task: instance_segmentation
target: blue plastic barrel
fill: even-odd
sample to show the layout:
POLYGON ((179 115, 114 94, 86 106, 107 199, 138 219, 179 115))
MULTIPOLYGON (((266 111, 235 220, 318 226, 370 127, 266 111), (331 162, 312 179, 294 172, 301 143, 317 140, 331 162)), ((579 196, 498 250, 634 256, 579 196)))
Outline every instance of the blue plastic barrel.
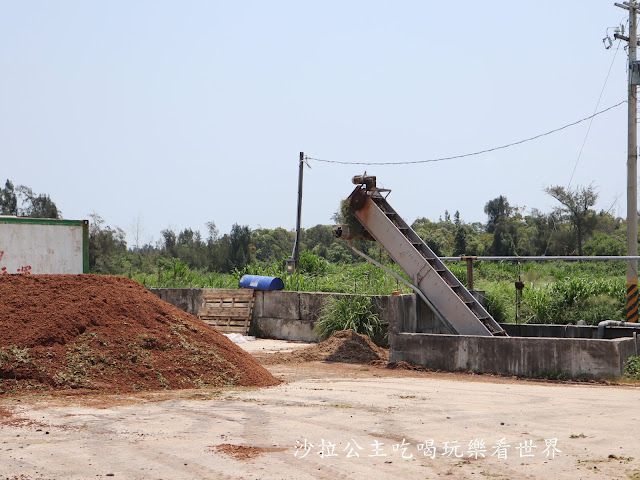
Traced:
POLYGON ((251 288, 261 290, 284 290, 284 285, 283 280, 277 277, 262 276, 256 275, 244 275, 241 279, 239 283, 239 287, 246 288, 251 288))

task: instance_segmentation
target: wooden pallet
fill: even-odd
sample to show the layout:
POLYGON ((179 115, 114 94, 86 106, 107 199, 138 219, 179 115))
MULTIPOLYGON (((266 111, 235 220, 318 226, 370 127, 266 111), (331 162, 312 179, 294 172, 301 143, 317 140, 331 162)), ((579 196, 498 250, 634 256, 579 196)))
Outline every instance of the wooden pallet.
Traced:
POLYGON ((198 311, 198 317, 206 323, 213 326, 223 333, 240 333, 244 335, 248 335, 254 301, 254 289, 203 289, 203 300, 201 306, 198 311))

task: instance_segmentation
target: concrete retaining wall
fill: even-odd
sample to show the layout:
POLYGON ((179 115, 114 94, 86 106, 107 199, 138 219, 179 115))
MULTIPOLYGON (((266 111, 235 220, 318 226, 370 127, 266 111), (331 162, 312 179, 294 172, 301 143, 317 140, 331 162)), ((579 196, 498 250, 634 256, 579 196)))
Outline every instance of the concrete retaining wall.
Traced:
MULTIPOLYGON (((256 291, 252 321, 250 333, 258 337, 283 339, 295 341, 317 341, 317 337, 313 332, 325 301, 330 297, 343 296, 343 294, 307 292, 277 291, 256 291)), ((416 325, 416 295, 400 295, 396 296, 371 296, 374 312, 379 314, 386 334, 388 323, 400 324, 403 328, 410 328, 416 325)), ((388 343, 384 334, 373 340, 378 344, 386 346, 388 343)))
POLYGON ((256 291, 250 334, 262 338, 272 338, 299 341, 316 341, 317 337, 313 333, 317 317, 322 304, 320 298, 316 303, 317 311, 313 310, 314 298, 307 296, 301 297, 300 292, 282 291, 272 291, 266 292, 256 291), (305 316, 301 316, 303 311, 307 312, 305 316))
POLYGON ((629 356, 637 354, 636 338, 623 338, 612 340, 601 340, 566 338, 489 337, 410 333, 399 333, 391 335, 390 362, 404 361, 430 368, 451 371, 472 371, 482 373, 493 373, 524 376, 544 376, 573 378, 580 377, 590 377, 597 378, 622 376, 624 369, 624 363, 629 356))
MULTIPOLYGON (((317 337, 313 332, 323 305, 328 297, 342 296, 344 294, 305 292, 279 291, 256 291, 250 334, 258 337, 310 342, 317 341, 317 337)), ((372 296, 373 310, 378 313, 383 325, 383 334, 373 339, 377 344, 385 347, 389 345, 386 335, 389 323, 393 323, 406 330, 419 328, 417 300, 415 294, 392 296, 372 296)), ((151 288, 150 291, 162 299, 195 316, 202 302, 202 290, 185 288, 151 288)), ((427 318, 430 312, 426 312, 427 318)))
POLYGON ((196 288, 150 288, 149 290, 163 300, 183 310, 192 315, 196 316, 199 308, 202 302, 202 289, 196 288))
MULTIPOLYGON (((536 324, 501 324, 509 336, 522 337, 545 337, 568 338, 577 338, 598 339, 598 327, 589 325, 580 326, 578 325, 558 325, 536 324)), ((629 337, 633 337, 634 332, 640 332, 637 328, 611 326, 604 329, 604 339, 611 339, 629 337)))

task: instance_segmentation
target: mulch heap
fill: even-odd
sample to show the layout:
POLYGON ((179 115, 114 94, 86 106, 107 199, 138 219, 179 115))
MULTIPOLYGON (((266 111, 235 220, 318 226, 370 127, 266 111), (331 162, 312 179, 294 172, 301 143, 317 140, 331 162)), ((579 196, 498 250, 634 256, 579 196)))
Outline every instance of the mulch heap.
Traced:
POLYGON ((281 383, 243 350, 213 328, 189 314, 161 300, 137 282, 121 277, 86 275, 1 275, 0 280, 0 393, 30 389, 89 389, 113 393, 221 386, 271 386, 281 383))
POLYGON ((327 339, 315 345, 286 353, 276 353, 261 357, 261 364, 296 363, 314 361, 323 361, 349 363, 366 364, 373 361, 381 361, 386 363, 388 359, 388 351, 374 344, 368 336, 357 333, 353 330, 343 330, 335 333, 327 339))

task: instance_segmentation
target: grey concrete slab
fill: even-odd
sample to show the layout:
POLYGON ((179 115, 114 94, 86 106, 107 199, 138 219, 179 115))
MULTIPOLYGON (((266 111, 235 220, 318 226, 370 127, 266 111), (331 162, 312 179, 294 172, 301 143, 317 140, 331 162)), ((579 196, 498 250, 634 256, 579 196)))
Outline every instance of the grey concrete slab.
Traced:
POLYGON ((571 378, 584 377, 598 378, 622 376, 624 363, 630 355, 636 354, 636 341, 632 338, 624 338, 609 340, 602 340, 567 338, 494 337, 405 333, 392 335, 391 343, 390 362, 404 361, 430 368, 451 371, 464 371, 468 370, 481 373, 491 373, 528 376, 550 376, 571 378))

